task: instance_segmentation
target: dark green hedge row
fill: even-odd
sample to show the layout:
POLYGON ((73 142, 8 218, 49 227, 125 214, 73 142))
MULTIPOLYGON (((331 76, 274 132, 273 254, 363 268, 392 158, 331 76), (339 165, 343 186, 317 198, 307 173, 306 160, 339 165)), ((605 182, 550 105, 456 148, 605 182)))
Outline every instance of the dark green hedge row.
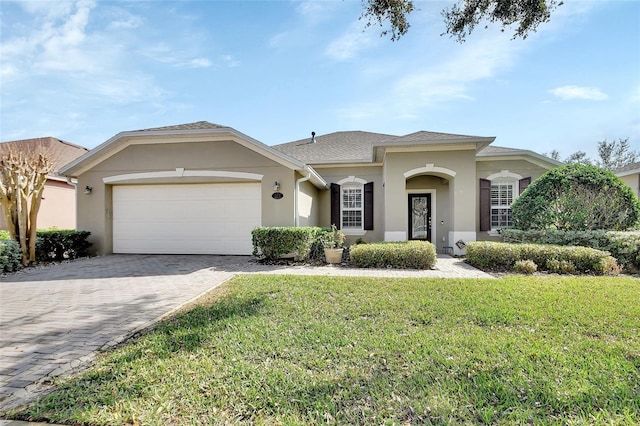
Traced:
POLYGON ((502 234, 504 242, 513 243, 525 243, 588 247, 609 252, 621 265, 626 266, 632 265, 636 268, 640 268, 640 231, 608 231, 602 230, 582 231, 546 230, 529 230, 503 229, 502 234))
POLYGON ((321 258, 323 251, 322 241, 331 230, 330 228, 310 227, 259 227, 252 230, 253 255, 264 260, 275 260, 285 257, 293 257, 297 260, 306 260, 310 258, 321 258))
POLYGON ((420 241, 409 241, 407 242, 390 242, 367 244, 361 244, 350 247, 350 264, 356 267, 367 268, 390 268, 428 269, 434 266, 436 262, 436 248, 432 243, 420 241))
POLYGON ((515 244, 481 241, 468 243, 466 247, 466 256, 467 262, 476 267, 487 270, 510 271, 518 261, 531 260, 537 265, 538 270, 543 270, 555 272, 562 272, 561 265, 566 269, 581 273, 616 275, 621 270, 616 261, 608 252, 585 247, 531 244, 515 244))
POLYGON ((36 259, 39 261, 49 261, 53 260, 58 261, 88 256, 91 245, 87 240, 91 232, 86 231, 64 230, 51 229, 53 230, 41 230, 37 231, 36 251, 36 259))
POLYGON ((11 272, 19 269, 22 265, 21 266, 22 253, 19 244, 15 241, 7 239, 0 239, 0 272, 11 272))

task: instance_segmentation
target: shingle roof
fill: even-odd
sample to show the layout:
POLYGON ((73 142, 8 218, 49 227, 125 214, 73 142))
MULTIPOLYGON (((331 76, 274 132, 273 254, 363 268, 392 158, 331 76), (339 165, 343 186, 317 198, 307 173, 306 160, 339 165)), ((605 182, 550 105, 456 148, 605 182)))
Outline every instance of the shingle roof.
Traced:
POLYGON ((228 127, 206 121, 197 121, 199 122, 188 123, 176 125, 166 126, 146 129, 134 130, 134 132, 141 132, 164 131, 194 130, 213 129, 227 128, 228 127))
POLYGON ((341 131, 315 137, 316 142, 311 144, 311 137, 291 142, 272 146, 273 148, 288 155, 308 164, 312 164, 342 162, 356 162, 371 161, 373 143, 392 140, 398 137, 393 135, 375 133, 360 131, 341 131))
POLYGON ((273 148, 309 164, 345 163, 352 162, 372 162, 375 147, 404 145, 402 146, 464 143, 483 139, 492 141, 492 138, 434 132, 421 131, 402 136, 358 131, 342 131, 314 137, 317 143, 311 143, 311 138, 303 139, 273 146, 273 148))
POLYGON ((522 153, 524 154, 530 152, 526 150, 497 146, 488 146, 478 152, 477 156, 487 156, 498 155, 507 153, 511 153, 513 154, 518 153, 522 153))
POLYGON ((86 153, 89 149, 52 137, 37 138, 9 141, 0 143, 0 152, 14 150, 22 151, 22 150, 31 152, 38 151, 46 153, 49 158, 52 162, 53 168, 56 172, 64 165, 86 153))

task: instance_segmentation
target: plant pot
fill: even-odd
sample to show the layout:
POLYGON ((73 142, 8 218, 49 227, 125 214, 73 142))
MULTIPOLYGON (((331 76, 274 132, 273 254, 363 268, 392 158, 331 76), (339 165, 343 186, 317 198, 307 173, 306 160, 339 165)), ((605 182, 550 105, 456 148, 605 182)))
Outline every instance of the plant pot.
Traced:
POLYGON ((332 264, 337 264, 341 263, 342 259, 343 252, 343 248, 335 248, 331 249, 324 249, 325 257, 326 262, 332 264))

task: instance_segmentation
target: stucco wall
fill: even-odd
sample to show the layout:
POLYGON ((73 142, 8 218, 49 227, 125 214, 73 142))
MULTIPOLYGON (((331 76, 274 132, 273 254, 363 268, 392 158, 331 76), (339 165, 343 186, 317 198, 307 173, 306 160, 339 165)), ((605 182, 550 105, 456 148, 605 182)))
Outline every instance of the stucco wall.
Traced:
MULTIPOLYGON (((299 198, 298 203, 298 208, 299 226, 319 226, 319 208, 318 189, 308 181, 300 182, 300 191, 298 195, 299 198)), ((303 176, 297 175, 297 179, 303 176)))
MULTIPOLYGON (((45 188, 43 192, 42 199, 37 219, 37 228, 42 229, 54 227, 61 229, 75 229, 76 223, 76 215, 75 186, 67 183, 53 180, 48 180, 45 184, 45 188)), ((4 219, 4 215, 0 214, 0 229, 7 230, 6 224, 4 219)))
MULTIPOLYGON (((253 173, 263 175, 262 184, 262 226, 292 226, 294 222, 294 204, 295 172, 233 141, 218 141, 214 142, 193 142, 131 145, 100 163, 78 177, 78 192, 77 196, 78 212, 77 224, 78 229, 90 231, 94 251, 101 254, 112 252, 112 208, 111 185, 103 184, 103 178, 133 173, 171 171, 181 167, 187 170, 209 170, 253 173), (285 196, 278 200, 272 198, 274 181, 280 182, 280 191, 285 196), (85 195, 83 189, 88 185, 94 189, 90 195, 85 195)), ((146 183, 185 183, 235 181, 228 178, 196 177, 183 177, 128 182, 137 184, 146 183)))
MULTIPOLYGON (((438 247, 443 244, 441 240, 446 228, 449 235, 444 235, 450 247, 449 240, 461 238, 468 240, 472 239, 475 231, 475 209, 476 187, 474 183, 476 177, 475 166, 475 149, 454 151, 392 152, 386 153, 384 170, 385 190, 385 229, 388 239, 402 239, 407 237, 408 225, 408 193, 407 180, 403 174, 411 170, 422 168, 432 164, 437 168, 448 169, 455 173, 455 177, 436 171, 423 173, 438 178, 447 179, 448 195, 446 201, 441 201, 439 194, 445 191, 442 183, 436 195, 437 213, 433 226, 436 231, 436 243, 438 247), (445 220, 444 224, 440 226, 440 220, 445 220)), ((425 181, 425 185, 431 184, 435 186, 435 181, 425 181)))
POLYGON ((633 174, 621 177, 620 179, 628 185, 639 198, 640 198, 640 173, 635 173, 637 174, 633 174))
MULTIPOLYGON (((384 191, 382 177, 382 166, 352 166, 348 167, 333 167, 331 168, 319 167, 315 169, 325 180, 328 184, 335 183, 351 176, 373 183, 374 197, 374 229, 367 231, 361 236, 347 236, 347 241, 350 243, 361 237, 366 242, 382 241, 384 238, 384 191)), ((331 226, 331 203, 330 190, 319 191, 319 218, 318 225, 326 227, 331 226)))

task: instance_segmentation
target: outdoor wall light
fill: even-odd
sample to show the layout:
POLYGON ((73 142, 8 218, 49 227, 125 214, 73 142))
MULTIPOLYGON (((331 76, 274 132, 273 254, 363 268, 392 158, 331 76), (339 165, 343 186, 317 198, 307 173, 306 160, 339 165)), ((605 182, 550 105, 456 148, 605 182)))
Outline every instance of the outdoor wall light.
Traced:
POLYGON ((276 192, 278 192, 280 188, 280 183, 276 180, 274 183, 273 190, 276 192))
POLYGON ((93 189, 92 187, 87 185, 85 188, 84 193, 85 195, 89 195, 91 194, 93 189))

